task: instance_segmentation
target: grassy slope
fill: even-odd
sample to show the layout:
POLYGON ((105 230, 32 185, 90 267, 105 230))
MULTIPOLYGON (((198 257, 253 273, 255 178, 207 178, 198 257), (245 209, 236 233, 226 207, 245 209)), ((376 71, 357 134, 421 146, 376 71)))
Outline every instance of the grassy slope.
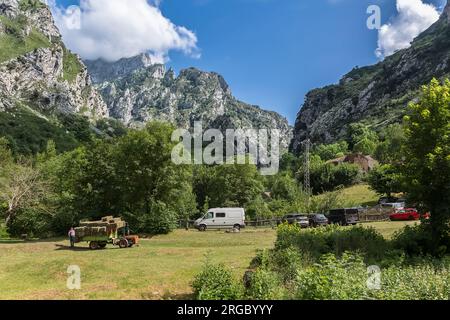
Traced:
MULTIPOLYGON (((344 207, 365 206, 373 206, 377 204, 379 197, 374 191, 370 190, 369 186, 365 184, 360 184, 343 189, 340 198, 341 205, 344 207)), ((326 194, 316 196, 320 198, 325 196, 326 194)))
MULTIPOLYGON (((273 246, 276 235, 275 230, 250 228, 239 234, 228 234, 224 232, 200 232, 179 230, 169 235, 159 236, 149 240, 143 240, 140 247, 122 250, 109 246, 107 250, 91 251, 84 244, 76 251, 67 250, 67 241, 47 241, 23 243, 0 242, 0 299, 163 299, 190 298, 191 290, 190 284, 194 276, 201 269, 205 256, 209 251, 212 262, 221 262, 234 270, 236 277, 241 277, 258 249, 269 248, 273 246), (82 273, 82 288, 79 292, 66 290, 67 267, 73 264, 79 265, 82 273)), ((388 237, 408 223, 394 222, 364 224, 374 227, 388 237)))
POLYGON ((0 16, 0 22, 7 28, 7 33, 0 34, 0 63, 4 62, 25 54, 39 48, 43 48, 51 46, 50 41, 44 35, 33 29, 28 36, 24 37, 21 34, 26 25, 26 20, 22 17, 13 20, 5 17, 6 16, 0 16))
POLYGON ((69 83, 73 83, 76 79, 77 75, 82 71, 82 66, 77 56, 64 47, 63 64, 63 80, 65 80, 69 82, 69 83))
POLYGON ((0 137, 5 136, 10 142, 14 152, 18 154, 34 154, 43 151, 47 145, 47 141, 51 139, 55 141, 58 151, 66 151, 75 148, 79 143, 73 134, 67 132, 66 128, 60 127, 51 122, 39 117, 23 107, 19 107, 12 113, 0 112, 0 137))

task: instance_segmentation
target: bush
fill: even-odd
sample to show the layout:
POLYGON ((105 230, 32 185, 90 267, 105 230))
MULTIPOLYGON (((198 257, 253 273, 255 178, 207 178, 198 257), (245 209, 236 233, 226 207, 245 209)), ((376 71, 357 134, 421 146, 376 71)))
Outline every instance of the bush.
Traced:
POLYGON ((372 290, 367 293, 372 299, 386 300, 450 300, 450 273, 448 267, 442 266, 435 266, 432 260, 428 259, 417 265, 396 267, 392 267, 382 270, 381 279, 381 290, 372 290))
POLYGON ((296 298, 303 300, 360 300, 365 296, 367 275, 366 267, 363 261, 363 257, 359 255, 355 254, 344 253, 339 260, 334 254, 329 254, 325 255, 320 259, 320 263, 300 272, 296 282, 296 298))
POLYGON ((0 239, 6 239, 10 237, 9 233, 7 231, 6 226, 3 225, 5 224, 0 224, 0 239))
POLYGON ((178 223, 177 214, 169 207, 165 203, 157 201, 159 202, 152 203, 150 207, 150 212, 136 215, 128 213, 127 212, 124 216, 129 223, 133 226, 135 226, 139 229, 137 231, 149 233, 154 235, 159 234, 167 234, 172 231, 176 228, 178 223))
POLYGON ((250 285, 246 292, 246 298, 254 300, 280 300, 284 298, 284 292, 279 275, 275 272, 267 270, 263 268, 260 268, 253 272, 250 279, 250 285))
POLYGON ((321 300, 325 299, 342 300, 376 299, 381 300, 448 300, 450 291, 450 275, 448 266, 442 265, 436 265, 432 259, 424 259, 416 265, 407 265, 393 266, 381 269, 379 289, 372 289, 367 286, 368 275, 367 266, 363 263, 362 256, 345 252, 340 260, 332 254, 324 255, 318 263, 303 271, 300 271, 296 283, 296 299, 321 300))
POLYGON ((286 283, 291 281, 295 279, 297 275, 297 270, 310 262, 308 258, 301 255, 297 249, 293 247, 279 250, 264 250, 260 251, 257 255, 252 261, 250 265, 250 269, 263 269, 273 271, 279 274, 282 281, 286 283))
POLYGON ((45 238, 51 236, 55 234, 51 231, 51 216, 46 214, 40 210, 35 208, 31 207, 20 211, 10 222, 7 227, 7 230, 10 235, 15 237, 19 237, 23 234, 27 234, 28 237, 39 238, 45 238))
POLYGON ((284 282, 289 282, 296 279, 297 274, 298 270, 304 266, 303 260, 306 260, 300 255, 299 251, 292 247, 280 250, 275 250, 272 255, 273 268, 281 277, 284 282))
POLYGON ((278 234, 276 242, 276 249, 279 250, 291 247, 294 247, 302 253, 310 256, 314 259, 320 258, 323 254, 332 253, 339 257, 346 251, 358 251, 363 255, 366 261, 381 261, 389 249, 389 244, 383 237, 372 228, 356 227, 349 228, 332 225, 320 228, 303 230, 295 225, 290 225, 284 224, 278 227, 278 234))
POLYGON ((403 251, 409 256, 419 256, 430 255, 441 256, 445 255, 450 247, 450 244, 448 240, 440 247, 436 248, 432 235, 431 225, 427 222, 425 222, 412 226, 407 226, 403 229, 395 233, 392 240, 393 247, 403 251))
POLYGON ((360 169, 357 165, 345 163, 338 165, 328 163, 324 163, 317 166, 311 170, 311 184, 313 191, 315 194, 324 192, 328 191, 332 191, 341 186, 347 187, 355 184, 361 181, 361 174, 360 169))
POLYGON ((222 264, 214 265, 210 263, 208 259, 207 259, 202 271, 196 276, 192 284, 196 300, 236 300, 242 298, 242 288, 234 279, 231 271, 222 264))

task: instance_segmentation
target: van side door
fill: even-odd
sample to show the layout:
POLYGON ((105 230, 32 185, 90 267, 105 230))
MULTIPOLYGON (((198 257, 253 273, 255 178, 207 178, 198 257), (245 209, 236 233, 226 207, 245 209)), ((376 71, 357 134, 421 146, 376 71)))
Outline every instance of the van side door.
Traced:
POLYGON ((225 228, 227 225, 227 214, 224 212, 217 212, 215 215, 215 226, 218 228, 225 228))

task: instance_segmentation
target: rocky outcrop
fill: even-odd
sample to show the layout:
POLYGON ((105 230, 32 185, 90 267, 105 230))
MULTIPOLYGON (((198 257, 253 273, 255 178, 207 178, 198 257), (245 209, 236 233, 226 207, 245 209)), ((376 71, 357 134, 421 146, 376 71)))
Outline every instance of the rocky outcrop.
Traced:
POLYGON ((80 58, 69 51, 64 45, 58 30, 55 25, 50 11, 47 6, 38 1, 28 1, 26 5, 19 5, 17 0, 0 0, 0 12, 3 17, 4 24, 11 26, 7 28, 0 28, 0 33, 11 38, 18 38, 19 45, 14 51, 2 52, 4 60, 0 60, 0 94, 10 101, 9 105, 24 104, 40 112, 47 114, 58 112, 81 113, 92 119, 102 118, 108 116, 108 110, 101 97, 92 86, 91 80, 86 68, 80 58))
POLYGON ((330 143, 346 138, 349 125, 353 123, 362 122, 374 129, 379 130, 391 123, 400 122, 406 110, 408 103, 416 98, 421 85, 428 83, 434 77, 442 79, 450 76, 450 4, 447 5, 440 20, 433 25, 414 40, 410 48, 399 51, 378 64, 362 68, 356 68, 342 78, 338 84, 311 91, 306 96, 305 102, 297 117, 291 149, 294 153, 300 151, 302 141, 309 138, 316 143, 330 143))
POLYGON ((192 128, 195 121, 203 121, 203 128, 215 128, 223 130, 238 128, 251 128, 258 129, 271 128, 280 130, 282 139, 281 144, 284 149, 288 147, 291 137, 291 128, 286 119, 276 113, 263 110, 257 106, 250 105, 237 100, 232 94, 228 85, 222 76, 213 72, 204 72, 194 68, 182 70, 177 77, 172 69, 167 70, 164 65, 157 64, 149 65, 150 60, 141 55, 131 59, 123 59, 114 64, 108 64, 110 69, 98 72, 105 65, 104 61, 91 61, 87 63, 90 72, 94 74, 94 79, 106 79, 105 81, 98 83, 97 87, 108 107, 111 117, 118 119, 127 125, 133 127, 139 127, 151 120, 162 120, 170 122, 181 128, 192 128))
POLYGON ((94 82, 98 83, 108 81, 114 80, 128 75, 137 69, 144 68, 148 67, 152 65, 152 61, 150 55, 144 53, 137 56, 130 58, 124 58, 116 62, 109 62, 101 59, 92 61, 93 60, 85 60, 85 63, 94 82))
POLYGON ((14 18, 18 15, 19 11, 19 1, 17 0, 1 0, 0 3, 0 15, 3 15, 10 18, 14 18))

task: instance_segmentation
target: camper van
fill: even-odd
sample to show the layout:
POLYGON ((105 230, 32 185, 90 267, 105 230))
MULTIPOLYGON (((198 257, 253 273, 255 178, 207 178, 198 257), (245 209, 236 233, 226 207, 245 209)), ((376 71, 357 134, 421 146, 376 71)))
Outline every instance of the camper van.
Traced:
POLYGON ((229 229, 233 228, 239 230, 245 227, 245 212, 243 208, 214 208, 216 209, 211 209, 201 218, 195 221, 194 226, 200 231, 205 231, 208 229, 229 229))

